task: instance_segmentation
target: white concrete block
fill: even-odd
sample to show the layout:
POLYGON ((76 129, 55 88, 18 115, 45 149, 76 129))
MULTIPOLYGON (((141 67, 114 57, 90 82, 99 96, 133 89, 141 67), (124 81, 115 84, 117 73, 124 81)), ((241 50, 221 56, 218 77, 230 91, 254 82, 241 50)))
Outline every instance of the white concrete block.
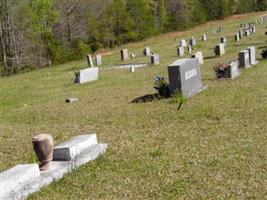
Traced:
POLYGON ((54 147, 54 151, 53 160, 57 160, 67 161, 72 160, 83 151, 88 148, 92 146, 97 144, 97 139, 96 134, 87 134, 85 135, 80 135, 76 136, 65 142, 61 144, 54 147))

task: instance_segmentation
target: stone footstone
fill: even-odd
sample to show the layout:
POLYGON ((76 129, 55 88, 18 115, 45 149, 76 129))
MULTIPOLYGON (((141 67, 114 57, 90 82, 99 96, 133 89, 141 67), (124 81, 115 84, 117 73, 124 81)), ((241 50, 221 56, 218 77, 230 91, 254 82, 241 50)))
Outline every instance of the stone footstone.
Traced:
POLYGON ((70 97, 66 99, 65 102, 68 103, 73 103, 79 100, 77 99, 79 98, 74 98, 70 97))
POLYGON ((79 71, 79 72, 75 74, 75 83, 79 83, 81 84, 94 81, 98 80, 99 74, 99 68, 97 67, 92 67, 90 68, 84 69, 79 71))
POLYGON ((168 71, 169 81, 170 85, 169 86, 171 93, 175 94, 177 92, 184 96, 190 97, 202 90, 204 87, 201 80, 200 67, 197 58, 187 58, 185 59, 181 59, 177 60, 173 63, 168 66, 168 71))
POLYGON ((201 51, 199 51, 195 53, 192 55, 192 58, 197 58, 199 62, 200 65, 204 64, 204 62, 203 55, 201 51))

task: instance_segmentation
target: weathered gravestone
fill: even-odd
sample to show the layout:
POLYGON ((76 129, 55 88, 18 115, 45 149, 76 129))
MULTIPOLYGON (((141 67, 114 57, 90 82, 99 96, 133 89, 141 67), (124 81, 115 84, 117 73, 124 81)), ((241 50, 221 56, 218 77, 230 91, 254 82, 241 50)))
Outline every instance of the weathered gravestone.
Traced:
POLYGON ((151 57, 151 62, 153 65, 157 65, 160 64, 160 56, 157 54, 153 54, 151 57))
POLYGON ((79 72, 75 74, 75 83, 79 83, 81 84, 93 81, 98 80, 99 72, 99 68, 97 67, 92 67, 90 68, 84 69, 79 71, 79 72))
POLYGON ((181 57, 184 56, 184 47, 181 46, 177 48, 177 55, 181 57))
POLYGON ((179 46, 182 47, 186 47, 187 45, 187 43, 185 39, 181 39, 183 40, 180 40, 180 42, 179 46))
POLYGON ((96 66, 98 66, 102 65, 102 56, 100 55, 96 55, 96 66))
POLYGON ((243 37, 243 30, 239 30, 239 38, 242 39, 243 37))
POLYGON ((144 55, 147 56, 151 56, 151 51, 150 47, 145 47, 145 48, 143 52, 144 55))
POLYGON ((226 37, 221 37, 220 42, 220 43, 224 44, 225 48, 227 44, 227 40, 226 37))
POLYGON ((121 52, 121 60, 127 60, 128 58, 128 49, 122 49, 121 52))
POLYGON ((250 67, 249 52, 248 50, 242 50, 244 51, 240 51, 239 54, 238 61, 239 59, 239 67, 242 68, 248 68, 250 67))
POLYGON ((216 46, 214 50, 216 56, 221 56, 225 54, 225 51, 224 44, 221 43, 217 45, 216 46))
POLYGON ((207 36, 208 35, 204 34, 202 36, 202 41, 207 41, 207 36))
POLYGON ((235 41, 238 42, 240 41, 239 33, 236 33, 235 36, 235 41))
POLYGON ((89 54, 87 54, 87 62, 89 67, 94 67, 92 56, 89 54))
POLYGON ((196 45, 196 39, 193 37, 192 37, 189 42, 189 44, 191 47, 195 47, 196 45))
POLYGON ((247 49, 249 52, 249 60, 251 65, 255 65, 258 64, 259 61, 256 60, 256 49, 253 45, 252 47, 248 47, 247 49))
POLYGON ((192 55, 192 58, 197 58, 199 62, 200 66, 201 64, 205 64, 204 63, 203 55, 201 51, 199 51, 195 53, 192 55))
POLYGON ((200 91, 204 88, 202 83, 200 71, 200 67, 197 59, 195 58, 188 58, 184 59, 181 59, 177 60, 173 63, 168 66, 168 71, 169 81, 170 85, 169 86, 171 93, 175 93, 177 92, 182 95, 188 97, 192 96, 200 91))

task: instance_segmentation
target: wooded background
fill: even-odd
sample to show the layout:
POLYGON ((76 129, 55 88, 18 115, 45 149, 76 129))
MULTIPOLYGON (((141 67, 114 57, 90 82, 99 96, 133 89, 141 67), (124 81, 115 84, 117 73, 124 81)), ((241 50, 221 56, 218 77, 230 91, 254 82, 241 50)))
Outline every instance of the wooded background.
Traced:
POLYGON ((12 74, 38 67, 48 66, 52 64, 62 63, 83 58, 87 52, 94 52, 100 48, 111 48, 129 42, 138 41, 148 37, 162 33, 173 31, 179 31, 210 20, 221 19, 229 15, 257 11, 262 11, 267 9, 267 0, 0 0, 0 63, 2 74, 12 74))

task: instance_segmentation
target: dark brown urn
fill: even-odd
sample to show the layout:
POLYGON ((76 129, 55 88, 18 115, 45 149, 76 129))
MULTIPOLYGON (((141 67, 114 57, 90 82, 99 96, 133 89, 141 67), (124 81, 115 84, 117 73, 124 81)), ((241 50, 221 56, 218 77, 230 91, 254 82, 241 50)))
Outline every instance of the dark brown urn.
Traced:
POLYGON ((39 134, 41 135, 34 136, 32 139, 33 146, 35 153, 37 156, 40 163, 39 166, 40 170, 47 170, 49 167, 51 160, 52 162, 53 156, 53 139, 51 135, 47 134, 39 134))

